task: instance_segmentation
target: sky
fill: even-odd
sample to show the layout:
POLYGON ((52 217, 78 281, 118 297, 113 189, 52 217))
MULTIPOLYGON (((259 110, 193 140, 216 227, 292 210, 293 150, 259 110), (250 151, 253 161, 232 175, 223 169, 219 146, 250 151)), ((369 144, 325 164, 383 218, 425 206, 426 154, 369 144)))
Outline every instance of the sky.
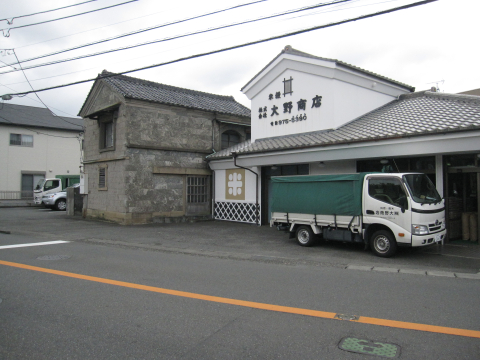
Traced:
MULTIPOLYGON (((18 0, 14 1, 0 0, 1 8, 0 18, 10 20, 15 17, 11 26, 4 20, 0 22, 0 28, 7 37, 0 35, 0 95, 36 90, 93 78, 103 71, 120 72, 157 64, 356 17, 416 2, 415 0, 354 0, 200 34, 101 55, 20 71, 19 65, 5 66, 16 62, 15 55, 25 67, 167 38, 277 14, 335 0, 266 0, 240 7, 235 6, 252 3, 256 0, 180 0, 174 1, 140 0, 102 10, 36 25, 24 26, 56 19, 123 3, 129 0, 97 0, 81 4, 87 0, 18 0), (158 25, 166 26, 134 35, 31 61, 23 62, 31 58, 158 25), (170 23, 229 8, 234 8, 220 13, 169 25, 170 23), (26 17, 18 17, 61 7, 75 5, 69 8, 26 17)), ((342 61, 415 87, 419 91, 437 87, 440 92, 457 93, 480 88, 480 72, 478 66, 480 52, 476 39, 480 0, 440 0, 431 3, 375 17, 296 35, 246 47, 127 74, 134 77, 179 87, 234 97, 239 102, 250 108, 250 102, 240 89, 287 46, 313 55, 342 61)), ((32 94, 22 97, 14 96, 8 103, 39 107, 44 107, 41 101, 59 116, 77 116, 93 84, 88 83, 45 91, 32 94)))

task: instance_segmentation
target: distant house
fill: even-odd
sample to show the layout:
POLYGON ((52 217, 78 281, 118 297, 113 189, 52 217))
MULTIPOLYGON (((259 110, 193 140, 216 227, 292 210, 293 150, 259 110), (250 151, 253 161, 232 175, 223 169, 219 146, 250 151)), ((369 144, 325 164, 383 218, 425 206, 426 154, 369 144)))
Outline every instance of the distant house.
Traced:
POLYGON ((85 120, 85 131, 84 168, 88 182, 87 186, 88 192, 84 202, 84 216, 91 218, 98 218, 126 224, 157 222, 177 222, 191 219, 211 217, 211 172, 204 159, 207 155, 241 142, 250 138, 250 110, 230 96, 222 96, 170 86, 127 76, 107 77, 114 75, 104 70, 96 80, 79 113, 85 120))
POLYGON ((63 174, 76 174, 80 173, 81 155, 81 135, 83 131, 83 123, 82 119, 70 117, 59 117, 52 115, 49 109, 3 103, 0 108, 0 196, 11 198, 19 197, 22 190, 24 197, 32 197, 35 184, 42 178, 63 174))

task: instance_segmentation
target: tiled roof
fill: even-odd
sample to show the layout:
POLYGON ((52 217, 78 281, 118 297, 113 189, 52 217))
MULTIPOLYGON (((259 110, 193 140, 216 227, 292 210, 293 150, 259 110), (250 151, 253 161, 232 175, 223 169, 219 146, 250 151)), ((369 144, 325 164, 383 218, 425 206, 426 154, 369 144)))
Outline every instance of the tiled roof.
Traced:
POLYGON ((247 140, 247 141, 237 144, 231 147, 207 156, 208 159, 223 158, 227 158, 231 156, 233 152, 237 152, 237 153, 242 149, 243 149, 247 147, 251 144, 251 140, 247 140))
POLYGON ((82 132, 83 130, 83 119, 79 118, 54 116, 48 109, 35 107, 4 103, 0 105, 0 124, 21 126, 26 127, 44 128, 66 130, 82 132))
MULTIPOLYGON (((115 90, 126 98, 147 101, 208 111, 231 115, 246 117, 250 117, 250 109, 235 101, 234 96, 225 96, 213 94, 176 87, 122 75, 111 77, 107 77, 101 80, 108 84, 115 90)), ((99 77, 114 74, 104 70, 99 77)))
MULTIPOLYGON (((448 133, 471 130, 480 130, 480 98, 476 96, 447 94, 425 91, 402 95, 400 98, 359 117, 336 129, 304 133, 278 137, 259 139, 249 145, 235 151, 240 155, 253 153, 268 152, 310 147, 320 147, 341 144, 364 142, 375 140, 385 140, 406 137, 448 133)), ((231 156, 232 148, 216 153, 208 158, 212 160, 231 156)))
POLYGON ((341 66, 346 67, 357 72, 360 72, 377 78, 407 89, 412 92, 415 91, 415 87, 405 84, 381 75, 375 73, 361 68, 347 63, 339 60, 320 57, 309 54, 292 48, 291 46, 287 45, 280 53, 245 85, 241 90, 248 86, 257 76, 269 66, 278 58, 283 54, 289 54, 299 56, 331 62, 333 62, 341 66))

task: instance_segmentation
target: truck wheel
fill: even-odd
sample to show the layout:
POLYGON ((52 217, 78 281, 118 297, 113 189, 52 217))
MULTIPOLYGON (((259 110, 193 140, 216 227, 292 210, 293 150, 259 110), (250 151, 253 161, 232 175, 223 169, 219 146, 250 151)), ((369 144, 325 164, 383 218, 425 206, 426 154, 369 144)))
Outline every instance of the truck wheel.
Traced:
POLYGON ((309 226, 301 226, 297 229, 296 234, 296 238, 299 244, 302 246, 308 247, 313 245, 315 241, 315 236, 312 230, 309 226))
POLYGON ((60 199, 56 201, 55 206, 55 210, 62 211, 66 210, 66 200, 64 199, 60 199))
POLYGON ((397 246, 395 239, 389 231, 384 230, 380 230, 375 232, 372 236, 370 240, 370 244, 374 254, 380 257, 389 257, 393 256, 396 252, 397 246))

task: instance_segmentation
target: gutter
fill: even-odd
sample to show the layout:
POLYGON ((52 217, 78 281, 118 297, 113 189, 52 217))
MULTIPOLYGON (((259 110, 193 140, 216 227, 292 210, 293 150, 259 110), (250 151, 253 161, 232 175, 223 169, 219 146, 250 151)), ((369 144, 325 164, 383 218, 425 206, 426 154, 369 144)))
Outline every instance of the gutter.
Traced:
POLYGON ((258 177, 258 173, 257 173, 252 170, 248 168, 243 167, 239 165, 237 165, 236 161, 237 157, 237 153, 236 152, 232 152, 232 154, 234 162, 234 166, 251 172, 252 173, 256 176, 256 198, 255 209, 256 225, 260 227, 259 220, 259 192, 258 177))

